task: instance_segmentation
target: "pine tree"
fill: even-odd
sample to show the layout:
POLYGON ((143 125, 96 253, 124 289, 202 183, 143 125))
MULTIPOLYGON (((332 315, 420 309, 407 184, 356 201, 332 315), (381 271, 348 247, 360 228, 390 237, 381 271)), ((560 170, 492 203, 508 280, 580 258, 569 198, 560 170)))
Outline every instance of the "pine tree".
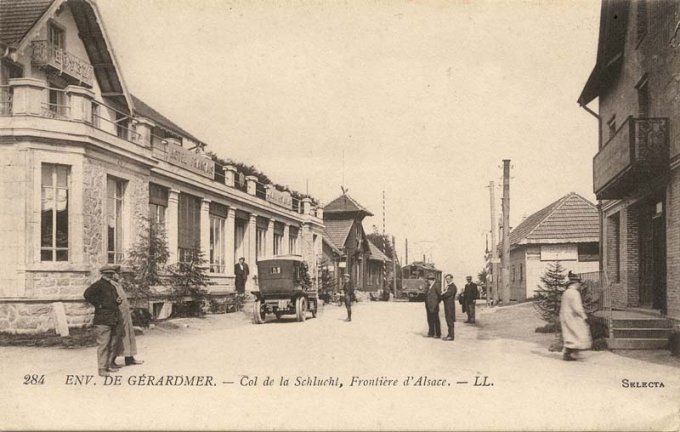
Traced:
POLYGON ((172 290, 172 295, 179 311, 188 310, 189 314, 195 316, 201 315, 208 306, 204 304, 206 300, 206 288, 211 282, 207 273, 208 268, 204 253, 199 249, 194 249, 189 252, 182 262, 175 263, 167 267, 169 274, 168 282, 171 286, 172 290), (185 297, 191 297, 191 305, 185 304, 185 297))
POLYGON ((541 319, 545 321, 559 332, 559 313, 561 301, 561 297, 567 285, 567 281, 565 275, 565 270, 558 261, 547 265, 546 270, 540 279, 543 285, 539 285, 535 291, 535 299, 534 306, 541 319))
POLYGON ((125 262, 126 271, 123 278, 123 288, 132 295, 133 303, 145 298, 148 299, 152 292, 152 287, 164 284, 162 275, 169 256, 165 231, 161 225, 151 222, 146 218, 141 221, 142 227, 137 240, 127 252, 127 258, 125 262))

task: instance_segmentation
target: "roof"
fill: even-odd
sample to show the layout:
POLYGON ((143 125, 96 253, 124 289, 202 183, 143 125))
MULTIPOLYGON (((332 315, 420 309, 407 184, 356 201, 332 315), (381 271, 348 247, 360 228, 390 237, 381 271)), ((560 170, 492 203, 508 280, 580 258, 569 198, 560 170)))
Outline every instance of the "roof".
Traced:
POLYGON ((327 232, 325 226, 322 232, 322 240, 328 244, 334 253, 335 253, 341 256, 342 254, 342 250, 332 241, 328 232, 327 232))
POLYGON ((362 206, 351 197, 345 193, 333 200, 324 207, 324 215, 330 214, 357 213, 363 214, 365 216, 374 216, 369 210, 362 206))
POLYGON ((601 94, 604 89, 612 83, 621 69, 628 21, 629 0, 602 0, 600 16, 600 22, 596 63, 578 99, 578 103, 582 106, 586 105, 601 94))
POLYGON ((195 137, 172 121, 157 111, 134 95, 131 95, 134 107, 134 111, 141 116, 152 120, 159 126, 166 129, 195 141, 198 143, 202 143, 202 141, 195 137))
POLYGON ((22 40, 24 36, 33 26, 36 22, 47 10, 54 0, 0 0, 0 42, 10 46, 15 46, 22 40))
POLYGON ((593 242, 599 241, 599 214, 595 205, 580 195, 572 192, 568 194, 528 217, 510 233, 510 247, 523 244, 593 242))
POLYGON ((372 241, 368 240, 369 249, 370 253, 369 259, 371 260, 382 261, 387 261, 391 262, 391 259, 386 256, 372 241))
POLYGON ((337 247, 338 249, 342 249, 345 245, 346 240, 351 229, 354 223, 354 219, 344 219, 340 220, 330 220, 324 221, 325 228, 329 238, 333 245, 337 247))

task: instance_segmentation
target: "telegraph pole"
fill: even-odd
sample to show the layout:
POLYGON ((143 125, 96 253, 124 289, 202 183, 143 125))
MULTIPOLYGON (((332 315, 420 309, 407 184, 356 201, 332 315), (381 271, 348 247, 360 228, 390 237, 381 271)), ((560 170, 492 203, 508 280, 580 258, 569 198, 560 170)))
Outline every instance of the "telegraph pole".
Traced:
MULTIPOLYGON (((499 286, 500 288, 499 279, 499 264, 496 239, 496 219, 495 182, 491 180, 489 184, 490 198, 490 229, 491 233, 490 268, 492 277, 491 280, 491 285, 493 298, 491 300, 494 305, 498 304, 499 296, 499 286)), ((488 294, 489 290, 487 288, 487 303, 490 301, 488 294)))
POLYGON ((397 264, 396 245, 396 241, 394 236, 392 236, 392 251, 393 273, 393 299, 397 299, 397 264))
POLYGON ((510 250, 510 241, 509 237, 510 231, 509 217, 510 209, 510 159, 503 159, 503 189, 502 212, 502 216, 503 224, 502 228, 503 238, 503 242, 501 262, 502 270, 502 300, 504 305, 508 305, 510 301, 510 287, 509 272, 510 250))
POLYGON ((404 264, 407 265, 409 264, 408 257, 408 240, 406 237, 405 242, 405 259, 404 264))

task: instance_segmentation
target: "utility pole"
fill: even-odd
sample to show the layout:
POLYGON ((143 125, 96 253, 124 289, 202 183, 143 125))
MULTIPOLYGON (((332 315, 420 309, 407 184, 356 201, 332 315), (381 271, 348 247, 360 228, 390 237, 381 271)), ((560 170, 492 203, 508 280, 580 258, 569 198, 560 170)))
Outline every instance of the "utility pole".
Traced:
POLYGON ((496 237, 496 219, 495 182, 491 180, 489 184, 490 198, 490 222, 491 240, 490 259, 491 283, 492 299, 489 299, 489 289, 487 289, 487 303, 491 300, 494 305, 498 304, 499 296, 499 282, 500 276, 496 237))
POLYGON ((509 272, 510 250, 510 226, 509 222, 510 204, 510 159, 503 159, 503 199, 502 203, 503 231, 503 242, 501 262, 502 270, 502 300, 504 305, 508 305, 510 301, 510 287, 509 272))
POLYGON ((393 299, 397 299, 397 264, 396 245, 396 241, 394 236, 392 236, 392 251, 393 273, 393 299))
POLYGON ((405 242, 405 259, 404 264, 407 265, 409 264, 408 257, 408 240, 406 237, 405 242))

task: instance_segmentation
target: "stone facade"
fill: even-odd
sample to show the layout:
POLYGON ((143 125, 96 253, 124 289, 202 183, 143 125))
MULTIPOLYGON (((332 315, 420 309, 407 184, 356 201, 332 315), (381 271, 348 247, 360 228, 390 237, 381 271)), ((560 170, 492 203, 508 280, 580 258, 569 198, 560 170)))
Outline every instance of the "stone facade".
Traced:
MULTIPOLYGON (((168 192, 163 208, 172 264, 179 259, 178 241, 183 220, 185 231, 198 232, 198 247, 209 255, 211 250, 221 250, 220 270, 212 274, 215 283, 210 289, 217 295, 229 295, 234 289, 233 268, 237 252, 246 256, 253 276, 257 276, 255 222, 259 217, 268 220, 263 251, 274 251, 274 227, 278 225, 287 236, 293 226, 299 229, 298 247, 316 275, 317 258, 321 256, 323 221, 308 197, 295 209, 289 200, 273 201, 259 194, 255 177, 249 177, 245 191, 234 182, 238 174, 233 167, 226 167, 227 176, 218 177, 214 162, 203 152, 206 145, 128 93, 123 80, 110 79, 120 74, 108 40, 97 29, 102 19, 91 1, 66 1, 58 8, 51 8, 26 30, 16 61, 23 66, 23 76, 14 78, 6 59, 0 59, 0 85, 13 95, 11 105, 0 114, 0 235, 4 241, 0 254, 0 331, 19 333, 39 333, 55 328, 52 303, 63 303, 68 327, 79 327, 91 324, 93 310, 82 298, 83 291, 99 277, 98 269, 109 260, 107 179, 114 179, 122 185, 121 211, 117 226, 120 242, 115 259, 125 264, 125 253, 136 241, 150 214, 150 182, 168 192), (50 66, 36 67, 31 58, 33 41, 46 42, 49 26, 56 23, 64 33, 67 54, 87 61, 88 55, 73 17, 77 7, 79 16, 89 18, 99 63, 110 61, 106 81, 100 81, 96 67, 91 88, 69 75, 69 70, 50 70, 50 66), (45 164, 67 169, 67 200, 54 198, 46 209, 43 189, 55 188, 42 177, 45 164), (200 200, 200 218, 189 218, 177 204, 183 193, 200 200), (67 240, 67 247, 57 245, 56 215, 50 224, 43 220, 45 212, 60 213, 68 228, 57 233, 67 240), (251 222, 239 236, 235 217, 244 218, 251 222), (43 258, 43 252, 55 252, 60 248, 67 258, 43 258), (211 244, 211 230, 217 226, 221 235, 211 244)), ((287 252, 289 239, 284 237, 279 255, 287 252)), ((254 277, 247 284, 248 291, 255 288, 254 277)), ((165 306, 162 317, 170 313, 165 306)))

